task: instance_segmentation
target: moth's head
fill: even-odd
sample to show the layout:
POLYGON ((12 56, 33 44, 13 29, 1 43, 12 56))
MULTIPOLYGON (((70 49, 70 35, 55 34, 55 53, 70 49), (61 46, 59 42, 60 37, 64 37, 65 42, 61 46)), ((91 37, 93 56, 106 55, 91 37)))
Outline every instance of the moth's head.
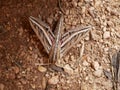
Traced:
POLYGON ((36 24, 37 26, 38 22, 37 18, 30 16, 29 19, 30 25, 33 27, 31 28, 35 27, 36 24))
POLYGON ((37 18, 30 16, 29 19, 30 24, 33 30, 35 31, 39 31, 39 29, 41 29, 45 28, 40 21, 39 18, 37 18))
POLYGON ((33 21, 34 19, 34 17, 30 16, 29 18, 29 22, 33 21))
POLYGON ((37 18, 30 16, 29 19, 30 24, 33 29, 36 28, 41 29, 45 28, 43 29, 50 29, 50 27, 44 22, 39 18, 37 18))

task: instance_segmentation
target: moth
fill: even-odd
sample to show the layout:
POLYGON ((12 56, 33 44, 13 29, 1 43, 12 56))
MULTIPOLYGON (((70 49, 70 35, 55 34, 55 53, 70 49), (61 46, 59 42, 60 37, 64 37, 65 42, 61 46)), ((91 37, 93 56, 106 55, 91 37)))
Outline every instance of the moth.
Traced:
POLYGON ((54 63, 59 59, 63 57, 71 48, 72 47, 81 40, 82 36, 87 32, 90 30, 91 26, 82 27, 78 27, 72 30, 68 30, 68 32, 67 32, 62 35, 63 28, 62 30, 63 24, 63 16, 62 14, 58 21, 55 29, 53 33, 52 30, 49 25, 48 25, 41 20, 40 18, 36 18, 31 16, 29 17, 29 21, 32 28, 41 42, 45 50, 49 56, 49 62, 54 63))

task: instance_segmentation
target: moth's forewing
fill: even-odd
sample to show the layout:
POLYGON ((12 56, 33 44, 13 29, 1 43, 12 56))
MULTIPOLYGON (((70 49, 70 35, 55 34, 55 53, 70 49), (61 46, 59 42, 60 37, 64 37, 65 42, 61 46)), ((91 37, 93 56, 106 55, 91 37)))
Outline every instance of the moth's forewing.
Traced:
POLYGON ((61 55, 65 55, 67 51, 70 50, 71 47, 72 47, 76 44, 82 39, 86 32, 90 30, 91 26, 87 26, 88 27, 80 28, 80 29, 77 28, 77 29, 72 30, 70 32, 67 32, 64 34, 61 39, 62 44, 61 44, 61 52, 60 53, 61 53, 61 55), (79 29, 77 30, 77 29, 79 29))
POLYGON ((52 43, 54 39, 54 35, 50 29, 50 27, 45 25, 43 22, 38 19, 31 16, 30 18, 29 16, 29 21, 32 28, 36 34, 38 38, 39 38, 45 49, 48 54, 49 54, 50 50, 52 46, 52 43))
POLYGON ((51 49, 50 52, 49 57, 50 55, 50 60, 52 60, 52 62, 56 62, 59 58, 60 59, 61 43, 60 41, 61 37, 61 32, 63 24, 63 16, 61 16, 57 24, 55 31, 55 41, 54 41, 51 49))

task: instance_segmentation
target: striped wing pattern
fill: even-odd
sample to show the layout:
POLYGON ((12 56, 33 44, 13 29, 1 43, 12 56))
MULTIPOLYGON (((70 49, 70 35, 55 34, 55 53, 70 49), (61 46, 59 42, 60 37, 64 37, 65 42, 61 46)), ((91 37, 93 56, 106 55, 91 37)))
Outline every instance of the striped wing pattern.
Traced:
POLYGON ((30 15, 29 20, 30 24, 32 28, 36 34, 37 36, 40 40, 44 47, 50 58, 50 62, 57 60, 58 58, 58 56, 60 56, 59 59, 60 58, 65 55, 68 50, 81 40, 81 39, 85 34, 87 32, 91 29, 91 26, 82 27, 78 27, 72 30, 68 30, 68 32, 64 33, 66 34, 61 35, 61 31, 63 20, 63 16, 60 18, 57 24, 55 31, 55 33, 53 33, 49 26, 38 18, 35 18, 31 16, 30 15))
POLYGON ((48 54, 49 54, 51 47, 52 47, 52 43, 55 38, 55 37, 50 28, 50 27, 38 18, 35 18, 31 16, 30 15, 29 20, 30 24, 32 28, 36 34, 38 38, 39 38, 45 49, 48 54))

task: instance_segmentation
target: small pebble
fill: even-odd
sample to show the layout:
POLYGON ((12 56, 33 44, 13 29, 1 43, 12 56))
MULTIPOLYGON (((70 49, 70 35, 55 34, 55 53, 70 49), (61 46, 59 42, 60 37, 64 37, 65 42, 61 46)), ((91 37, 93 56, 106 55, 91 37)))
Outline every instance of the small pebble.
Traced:
POLYGON ((41 72, 46 72, 48 70, 46 68, 42 66, 38 66, 38 70, 41 72))
POLYGON ((75 61, 75 58, 72 54, 71 56, 71 60, 74 61, 75 61))
POLYGON ((51 84, 55 85, 56 84, 59 82, 58 76, 54 76, 48 80, 48 83, 51 84))
POLYGON ((93 68, 96 70, 100 69, 100 66, 98 62, 96 61, 95 60, 92 64, 93 68))
POLYGON ((29 48, 32 52, 33 49, 31 45, 29 48))
POLYGON ((36 88, 35 84, 31 84, 31 86, 34 90, 36 88))
POLYGON ((63 67, 65 72, 69 74, 73 74, 73 69, 69 66, 71 65, 67 64, 63 67))
POLYGON ((106 32, 106 27, 103 27, 103 31, 106 32))
POLYGON ((86 41, 90 40, 90 38, 91 37, 87 36, 85 38, 86 41))
POLYGON ((99 41, 100 40, 102 36, 101 37, 101 32, 93 30, 91 34, 91 38, 96 41, 99 41))
POLYGON ((88 62, 84 60, 83 62, 83 66, 89 66, 89 63, 88 62))
POLYGON ((47 21, 50 25, 51 23, 52 25, 53 19, 49 17, 48 19, 47 17, 47 21))
POLYGON ((110 37, 110 33, 111 32, 107 31, 105 33, 104 31, 103 38, 105 39, 110 37))

